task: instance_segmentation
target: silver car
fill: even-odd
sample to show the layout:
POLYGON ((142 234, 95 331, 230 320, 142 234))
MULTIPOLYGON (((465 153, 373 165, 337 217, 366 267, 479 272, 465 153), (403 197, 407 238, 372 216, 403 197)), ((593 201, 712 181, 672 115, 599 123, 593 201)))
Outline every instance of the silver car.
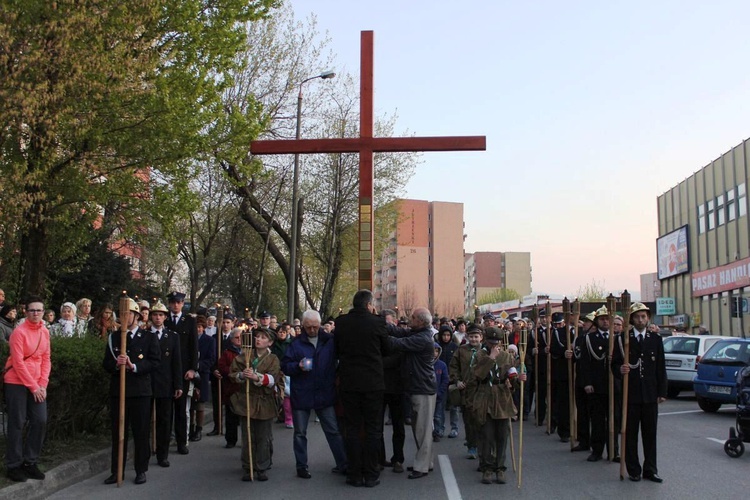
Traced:
POLYGON ((693 390, 693 380, 697 370, 697 364, 708 349, 718 341, 722 339, 733 338, 730 336, 708 335, 675 335, 663 339, 668 383, 668 396, 675 399, 682 390, 693 390))

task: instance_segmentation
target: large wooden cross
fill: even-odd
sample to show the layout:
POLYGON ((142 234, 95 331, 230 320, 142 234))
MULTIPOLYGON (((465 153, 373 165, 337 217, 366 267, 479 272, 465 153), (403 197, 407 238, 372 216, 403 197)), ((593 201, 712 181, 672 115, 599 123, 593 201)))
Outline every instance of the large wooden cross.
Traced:
POLYGON ((413 137, 403 138, 385 137, 379 138, 373 137, 373 31, 361 31, 360 88, 360 136, 356 138, 275 140, 259 140, 251 142, 251 152, 256 155, 281 154, 350 153, 359 153, 359 231, 358 288, 373 290, 373 236, 374 232, 373 209, 373 152, 457 151, 486 150, 486 136, 413 137))

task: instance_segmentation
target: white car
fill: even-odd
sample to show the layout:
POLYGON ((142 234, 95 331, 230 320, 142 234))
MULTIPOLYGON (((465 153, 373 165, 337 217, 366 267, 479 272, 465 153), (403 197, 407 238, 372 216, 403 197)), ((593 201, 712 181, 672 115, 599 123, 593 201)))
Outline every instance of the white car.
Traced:
POLYGON ((708 349, 721 339, 731 339, 731 336, 708 335, 675 335, 663 339, 668 383, 668 396, 675 399, 682 390, 693 390, 693 380, 697 370, 697 364, 708 349))

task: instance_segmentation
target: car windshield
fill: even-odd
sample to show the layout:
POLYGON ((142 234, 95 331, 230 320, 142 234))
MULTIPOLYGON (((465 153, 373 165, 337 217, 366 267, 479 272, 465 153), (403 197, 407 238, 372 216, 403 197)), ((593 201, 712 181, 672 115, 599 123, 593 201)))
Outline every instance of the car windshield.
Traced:
POLYGON ((665 354, 696 355, 698 354, 699 344, 699 339, 688 337, 669 337, 664 340, 664 348, 665 354))
POLYGON ((700 363, 713 364, 748 365, 750 358, 750 350, 748 350, 750 343, 730 340, 727 340, 718 342, 707 351, 706 355, 702 359, 700 363))

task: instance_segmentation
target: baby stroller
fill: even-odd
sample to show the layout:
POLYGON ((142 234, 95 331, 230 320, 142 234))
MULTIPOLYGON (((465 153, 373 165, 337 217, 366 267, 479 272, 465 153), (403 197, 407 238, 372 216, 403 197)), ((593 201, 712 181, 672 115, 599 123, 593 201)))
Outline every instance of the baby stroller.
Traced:
POLYGON ((733 458, 739 458, 744 452, 744 443, 750 442, 750 366, 746 366, 738 371, 736 380, 737 390, 737 401, 736 420, 735 427, 730 429, 729 438, 724 445, 724 450, 726 454, 733 458))

